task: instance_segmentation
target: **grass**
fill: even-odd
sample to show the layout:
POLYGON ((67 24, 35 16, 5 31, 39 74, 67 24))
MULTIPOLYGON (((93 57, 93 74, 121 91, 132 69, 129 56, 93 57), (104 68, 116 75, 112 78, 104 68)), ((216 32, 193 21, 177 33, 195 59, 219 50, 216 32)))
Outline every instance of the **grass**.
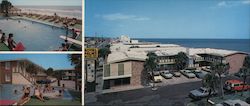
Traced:
POLYGON ((62 105, 68 105, 66 106, 73 105, 78 105, 78 106, 82 105, 80 101, 78 101, 72 100, 74 101, 69 100, 55 99, 45 100, 47 101, 43 102, 37 99, 32 98, 27 104, 24 104, 28 106, 29 105, 59 105, 57 106, 62 105))

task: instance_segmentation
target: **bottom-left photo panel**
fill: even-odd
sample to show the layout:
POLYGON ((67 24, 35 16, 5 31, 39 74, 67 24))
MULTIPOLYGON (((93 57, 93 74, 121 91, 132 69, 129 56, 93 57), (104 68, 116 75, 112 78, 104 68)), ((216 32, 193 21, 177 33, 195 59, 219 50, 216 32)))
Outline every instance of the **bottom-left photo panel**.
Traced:
POLYGON ((42 106, 51 105, 82 105, 82 60, 82 54, 0 54, 0 105, 44 105, 42 106))

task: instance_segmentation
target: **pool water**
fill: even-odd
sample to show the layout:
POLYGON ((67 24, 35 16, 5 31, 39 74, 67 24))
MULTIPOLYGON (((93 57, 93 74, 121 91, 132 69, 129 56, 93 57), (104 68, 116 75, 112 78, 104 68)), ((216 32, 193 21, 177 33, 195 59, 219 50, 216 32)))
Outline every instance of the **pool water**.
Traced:
MULTIPOLYGON (((23 43, 26 49, 24 50, 29 51, 46 51, 57 50, 61 45, 64 41, 63 39, 59 38, 59 36, 64 35, 66 35, 66 31, 65 28, 61 28, 41 23, 31 21, 27 20, 20 20, 20 24, 17 19, 8 19, 0 18, 0 28, 7 36, 9 33, 13 33, 14 35, 14 41, 15 39, 16 43, 21 42, 23 43)), ((73 32, 69 31, 69 35, 73 35, 71 33, 73 32)))
POLYGON ((0 100, 13 100, 18 101, 23 95, 22 88, 23 90, 23 85, 16 85, 6 84, 2 84, 4 85, 0 85, 0 100), (14 90, 17 90, 17 94, 14 93, 14 90))
MULTIPOLYGON (((23 86, 26 86, 24 85, 19 85, 7 84, 4 84, 0 85, 0 100, 12 100, 19 101, 20 99, 23 95, 23 86), (17 90, 17 94, 14 93, 15 90, 17 90)), ((65 89, 63 95, 62 99, 65 100, 73 100, 73 98, 67 89, 65 89)), ((31 91, 30 96, 34 95, 34 87, 31 87, 31 91)), ((55 88, 55 90, 59 90, 62 88, 55 88)))

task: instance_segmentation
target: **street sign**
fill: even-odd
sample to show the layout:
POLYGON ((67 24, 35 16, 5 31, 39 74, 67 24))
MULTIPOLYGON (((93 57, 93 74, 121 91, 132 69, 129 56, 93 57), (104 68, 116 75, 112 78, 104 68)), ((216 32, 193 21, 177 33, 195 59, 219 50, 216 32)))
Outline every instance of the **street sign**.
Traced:
POLYGON ((85 58, 98 58, 98 49, 96 48, 85 48, 85 58))

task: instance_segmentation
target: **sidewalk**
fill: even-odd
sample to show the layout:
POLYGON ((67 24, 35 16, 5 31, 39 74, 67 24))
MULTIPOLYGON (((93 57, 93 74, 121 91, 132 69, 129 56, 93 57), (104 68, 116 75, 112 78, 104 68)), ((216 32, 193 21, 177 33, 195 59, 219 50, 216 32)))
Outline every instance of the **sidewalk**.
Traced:
POLYGON ((144 88, 146 87, 139 85, 141 86, 135 86, 129 85, 127 86, 111 87, 113 88, 105 90, 104 91, 103 89, 102 94, 109 93, 117 92, 130 90, 134 90, 144 88))
POLYGON ((89 93, 85 93, 84 96, 84 102, 85 104, 95 102, 97 101, 96 95, 97 97, 97 93, 93 92, 89 93))

